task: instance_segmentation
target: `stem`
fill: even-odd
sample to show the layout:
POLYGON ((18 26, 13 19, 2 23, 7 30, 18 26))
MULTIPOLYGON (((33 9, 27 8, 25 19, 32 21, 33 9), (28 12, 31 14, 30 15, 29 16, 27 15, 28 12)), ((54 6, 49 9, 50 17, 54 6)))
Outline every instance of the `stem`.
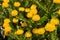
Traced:
POLYGON ((35 3, 47 13, 49 13, 46 7, 42 6, 38 1, 34 0, 35 3))
POLYGON ((55 31, 51 33, 51 40, 57 40, 57 35, 56 37, 57 33, 57 28, 55 31))
POLYGON ((54 33, 51 33, 51 40, 55 40, 55 36, 54 33))
POLYGON ((49 11, 53 8, 54 4, 53 3, 49 9, 49 11))

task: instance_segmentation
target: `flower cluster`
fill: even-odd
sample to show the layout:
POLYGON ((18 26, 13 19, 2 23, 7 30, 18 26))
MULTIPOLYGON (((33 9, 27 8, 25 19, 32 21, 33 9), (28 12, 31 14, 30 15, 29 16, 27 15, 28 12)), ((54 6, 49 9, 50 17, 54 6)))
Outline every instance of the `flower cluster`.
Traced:
MULTIPOLYGON (((38 1, 38 0, 33 0, 33 1, 31 0, 31 1, 27 1, 25 2, 25 0, 22 1, 3 0, 1 7, 3 8, 3 13, 4 13, 3 18, 4 21, 3 21, 4 34, 5 36, 12 35, 13 34, 14 36, 13 37, 16 38, 16 40, 20 40, 19 37, 21 36, 22 38, 21 40, 23 39, 23 37, 27 39, 28 38, 29 39, 29 38, 34 38, 35 35, 37 38, 40 38, 40 36, 42 37, 42 36, 45 37, 46 33, 48 35, 49 33, 53 33, 52 35, 55 34, 53 32, 57 31, 57 26, 59 26, 60 23, 59 22, 60 22, 60 18, 59 17, 60 17, 60 9, 59 10, 55 11, 56 9, 52 7, 55 6, 56 4, 59 4, 60 3, 60 0, 53 0, 53 4, 55 4, 55 5, 53 5, 50 8, 49 7, 46 7, 47 4, 47 2, 45 6, 43 3, 40 2, 43 2, 42 0, 41 1, 38 1), (26 4, 23 5, 23 1, 26 3, 26 4), (31 2, 32 4, 29 4, 31 2), (22 35, 24 36, 22 37, 22 35), (10 3, 12 3, 10 4, 10 3), (31 1, 32 1, 32 2, 31 1), (26 2, 27 2, 27 3, 26 2), (41 3, 41 4, 40 3, 41 3), (43 4, 43 5, 42 5, 43 4), (25 6, 24 6, 25 5, 25 6), (27 5, 27 6, 26 5, 27 5), (26 6, 26 7, 25 7, 26 6), (54 9, 54 10, 53 10, 54 9), (52 10, 52 11, 51 11, 52 10), (50 12, 51 11, 51 12, 50 12), (15 37, 16 36, 16 37, 15 37), (38 37, 37 36, 38 36, 38 37)), ((48 1, 50 3, 50 5, 52 4, 50 3, 51 1, 50 2, 48 1)), ((37 39, 37 40, 40 40, 40 39, 37 39)), ((48 5, 49 6, 49 4, 48 5)), ((52 38, 54 37, 54 36, 52 38)), ((45 38, 45 39, 47 39, 45 38)), ((44 2, 45 3, 45 2, 44 2)), ((57 8, 57 7, 56 8, 57 8)))
POLYGON ((10 24, 10 19, 6 18, 5 20, 4 18, 4 25, 3 23, 4 31, 4 35, 7 36, 9 32, 10 32, 12 28, 11 29, 9 22, 10 24))

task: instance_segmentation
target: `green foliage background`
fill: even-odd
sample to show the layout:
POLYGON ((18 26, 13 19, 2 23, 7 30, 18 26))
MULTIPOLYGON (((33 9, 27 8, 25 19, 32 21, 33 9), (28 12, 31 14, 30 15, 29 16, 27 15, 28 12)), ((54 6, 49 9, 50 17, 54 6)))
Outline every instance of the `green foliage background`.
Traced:
MULTIPOLYGON (((41 17, 40 21, 36 22, 32 21, 31 19, 27 19, 23 11, 23 14, 20 12, 18 16, 15 17, 25 22, 27 22, 29 27, 27 28, 22 28, 25 30, 31 31, 33 28, 38 27, 36 28, 43 27, 44 27, 47 22, 49 22, 49 20, 53 17, 57 17, 60 21, 60 16, 55 12, 60 9, 60 4, 57 4, 53 3, 53 0, 12 0, 9 2, 10 6, 11 7, 4 9, 6 8, 2 8, 1 4, 0 7, 0 25, 3 25, 3 22, 4 18, 10 18, 12 20, 13 17, 9 15, 11 11, 11 10, 16 9, 17 9, 19 8, 15 8, 13 5, 14 2, 17 1, 21 2, 21 6, 25 7, 25 8, 29 7, 33 4, 36 4, 37 6, 38 13, 41 17)), ((19 27, 16 28, 14 27, 12 22, 10 23, 13 29, 11 33, 10 31, 10 34, 8 36, 8 40, 14 40, 12 39, 17 40, 60 40, 60 24, 58 25, 57 30, 51 33, 47 32, 43 35, 39 35, 35 34, 37 35, 33 34, 34 35, 30 38, 23 37, 25 36, 23 35, 19 35, 21 36, 14 35, 14 31, 19 27)), ((2 0, 0 0, 0 5, 2 2, 2 0)), ((16 24, 15 26, 17 26, 16 24)))

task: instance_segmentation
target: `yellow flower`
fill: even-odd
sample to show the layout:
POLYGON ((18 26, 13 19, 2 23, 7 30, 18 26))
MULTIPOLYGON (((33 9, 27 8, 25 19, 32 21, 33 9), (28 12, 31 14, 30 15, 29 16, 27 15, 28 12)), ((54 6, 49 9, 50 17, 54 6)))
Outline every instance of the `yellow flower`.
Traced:
POLYGON ((4 29, 4 34, 6 37, 11 30, 11 27, 8 27, 4 29))
POLYGON ((50 22, 51 24, 55 25, 59 24, 59 19, 55 18, 52 18, 50 22))
POLYGON ((4 23, 10 23, 10 19, 6 18, 4 19, 4 23))
POLYGON ((24 22, 20 25, 23 27, 27 27, 27 23, 25 22, 24 22))
POLYGON ((13 16, 17 16, 18 15, 18 11, 16 10, 12 10, 11 15, 13 16))
POLYGON ((57 12, 60 16, 60 8, 57 12))
POLYGON ((27 18, 32 18, 33 16, 33 14, 31 13, 27 13, 27 18))
POLYGON ((38 30, 38 34, 44 34, 45 33, 45 29, 43 28, 39 28, 38 30))
POLYGON ((31 14, 36 15, 38 11, 36 10, 38 9, 33 9, 29 11, 31 12, 29 13, 33 13, 31 14))
POLYGON ((26 12, 30 12, 30 8, 26 8, 25 11, 26 12))
POLYGON ((5 28, 10 27, 10 25, 6 23, 4 23, 3 26, 5 28))
POLYGON ((53 0, 53 3, 60 3, 60 0, 53 0))
POLYGON ((18 19, 14 18, 13 19, 13 23, 17 23, 18 21, 18 19))
POLYGON ((20 7, 19 10, 19 11, 23 11, 21 12, 25 11, 25 8, 24 7, 20 7))
POLYGON ((20 35, 24 33, 25 32, 21 29, 17 30, 15 33, 16 35, 20 35))
POLYGON ((9 4, 5 2, 3 2, 2 5, 3 8, 5 8, 9 7, 9 4))
POLYGON ((31 38, 32 34, 31 32, 26 32, 25 35, 25 37, 29 38, 30 36, 31 38))
POLYGON ((20 2, 14 2, 14 6, 17 7, 19 7, 21 5, 20 2))
POLYGON ((33 32, 31 33, 38 34, 38 29, 36 28, 35 28, 31 31, 33 32))
POLYGON ((4 0, 2 1, 8 3, 10 0, 4 0))
POLYGON ((36 9, 37 6, 34 4, 32 4, 30 8, 32 9, 36 9))
POLYGON ((40 16, 38 15, 34 15, 32 18, 33 21, 39 21, 40 20, 40 16))
POLYGON ((46 31, 52 32, 53 31, 56 29, 55 25, 53 25, 49 23, 48 22, 45 26, 46 31))

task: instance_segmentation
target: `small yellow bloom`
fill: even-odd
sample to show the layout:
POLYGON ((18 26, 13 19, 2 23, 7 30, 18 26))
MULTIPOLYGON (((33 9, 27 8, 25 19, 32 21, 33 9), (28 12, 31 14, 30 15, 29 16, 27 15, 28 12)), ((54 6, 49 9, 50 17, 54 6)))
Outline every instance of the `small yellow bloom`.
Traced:
POLYGON ((43 28, 39 28, 38 30, 38 34, 44 34, 45 33, 45 29, 43 28))
POLYGON ((19 10, 19 11, 23 11, 21 12, 25 11, 25 8, 24 7, 20 7, 19 10))
POLYGON ((18 11, 16 10, 12 10, 11 15, 13 16, 17 16, 18 15, 18 11))
POLYGON ((14 18, 13 19, 13 23, 17 23, 18 21, 18 19, 14 18))
POLYGON ((25 11, 26 12, 30 12, 30 8, 26 8, 25 11))
POLYGON ((53 3, 60 3, 60 0, 53 0, 53 3))
POLYGON ((10 25, 6 23, 4 23, 3 26, 5 28, 10 27, 10 25))
POLYGON ((24 22, 20 25, 23 27, 27 27, 27 23, 25 22, 24 22))
POLYGON ((31 38, 32 34, 31 32, 26 32, 25 35, 25 37, 29 38, 30 36, 31 38))
POLYGON ((33 9, 29 11, 31 12, 29 13, 33 13, 31 14, 36 15, 38 11, 36 10, 38 9, 33 9))
POLYGON ((6 18, 4 19, 4 23, 10 23, 10 19, 6 18))
POLYGON ((5 2, 3 2, 2 5, 3 8, 5 8, 9 7, 9 4, 5 2))
POLYGON ((39 21, 40 20, 40 16, 38 15, 34 15, 32 18, 33 21, 39 21))
POLYGON ((60 8, 57 12, 57 14, 59 14, 60 16, 60 8))
POLYGON ((21 5, 20 2, 14 2, 14 6, 17 7, 19 7, 21 5))
POLYGON ((38 34, 38 29, 36 28, 35 28, 31 31, 33 32, 31 33, 38 34))
POLYGON ((4 0, 2 1, 8 3, 10 0, 4 0))
POLYGON ((32 9, 36 9, 37 6, 34 4, 32 4, 30 8, 32 9))
POLYGON ((48 22, 45 26, 46 31, 52 32, 53 31, 56 29, 55 25, 53 25, 49 23, 48 22))
POLYGON ((25 32, 21 29, 17 30, 15 33, 16 35, 20 35, 24 33, 25 32))
POLYGON ((51 24, 55 25, 59 24, 59 19, 55 18, 52 18, 50 22, 51 24))
POLYGON ((27 18, 32 18, 33 16, 33 14, 31 13, 27 13, 27 18))
POLYGON ((6 37, 11 30, 11 27, 8 27, 4 29, 4 34, 6 37))

